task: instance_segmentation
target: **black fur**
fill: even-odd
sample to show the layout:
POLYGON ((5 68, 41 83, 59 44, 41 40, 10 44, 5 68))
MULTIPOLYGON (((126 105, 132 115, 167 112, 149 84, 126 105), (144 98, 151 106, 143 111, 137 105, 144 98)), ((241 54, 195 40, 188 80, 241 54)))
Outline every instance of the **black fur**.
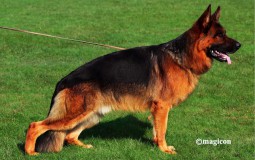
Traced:
POLYGON ((147 86, 150 78, 150 73, 152 69, 152 63, 151 59, 153 55, 159 57, 163 56, 164 52, 159 52, 163 46, 170 46, 168 49, 173 52, 177 55, 181 54, 183 50, 183 44, 186 40, 178 37, 178 39, 171 41, 167 43, 155 46, 144 47, 140 47, 129 49, 122 51, 116 52, 100 57, 85 64, 75 70, 65 77, 57 84, 56 88, 57 92, 58 92, 65 88, 71 88, 74 86, 84 82, 95 82, 100 85, 101 88, 107 87, 107 85, 116 84, 120 83, 123 84, 134 84, 143 85, 147 86))
MULTIPOLYGON (((186 35, 184 34, 179 37, 169 42, 158 45, 153 46, 139 47, 125 50, 111 53, 101 57, 95 59, 81 66, 66 76, 57 83, 52 99, 51 106, 54 104, 54 97, 62 90, 66 88, 71 88, 75 86, 84 82, 96 82, 99 86, 102 92, 109 87, 119 89, 118 85, 129 84, 141 85, 146 87, 149 82, 153 64, 152 57, 156 57, 160 61, 164 58, 164 56, 170 53, 174 55, 178 61, 182 58, 185 52, 185 48, 183 48, 187 42, 186 35), (116 87, 112 87, 113 84, 116 87)), ((130 87, 129 90, 133 90, 130 87)), ((160 62, 159 66, 160 68, 160 62)))
POLYGON ((82 82, 95 82, 101 85, 102 88, 110 84, 127 83, 132 83, 146 85, 148 84, 151 65, 150 56, 151 52, 146 52, 151 49, 144 47, 142 48, 136 48, 118 52, 115 52, 98 58, 80 67, 61 80, 57 88, 61 90, 65 88, 69 88, 82 82))

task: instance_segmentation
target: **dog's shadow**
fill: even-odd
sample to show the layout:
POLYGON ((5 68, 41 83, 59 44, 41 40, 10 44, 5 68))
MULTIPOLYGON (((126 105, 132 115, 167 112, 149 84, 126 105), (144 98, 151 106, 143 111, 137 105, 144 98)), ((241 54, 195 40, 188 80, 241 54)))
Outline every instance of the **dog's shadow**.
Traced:
POLYGON ((94 138, 109 139, 118 139, 129 138, 139 140, 143 142, 152 144, 152 141, 149 139, 144 137, 145 133, 147 129, 151 129, 151 124, 148 122, 144 122, 131 115, 129 115, 123 118, 119 118, 112 121, 106 122, 102 122, 95 126, 82 132, 79 138, 82 140, 85 140, 92 137, 94 138))
MULTIPOLYGON (((151 129, 151 124, 148 122, 144 122, 131 115, 127 116, 123 118, 119 118, 108 122, 101 122, 97 125, 89 129, 84 130, 79 137, 79 139, 84 140, 90 138, 111 139, 120 139, 129 138, 138 140, 145 143, 153 145, 153 142, 149 139, 145 137, 144 136, 147 129, 151 129)), ((24 143, 20 143, 16 145, 24 155, 25 154, 24 147, 24 143)))

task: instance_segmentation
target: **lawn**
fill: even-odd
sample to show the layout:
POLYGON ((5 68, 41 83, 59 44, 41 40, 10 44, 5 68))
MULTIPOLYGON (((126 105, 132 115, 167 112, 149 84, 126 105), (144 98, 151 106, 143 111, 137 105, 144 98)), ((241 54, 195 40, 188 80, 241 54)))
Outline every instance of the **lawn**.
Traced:
POLYGON ((178 155, 170 155, 163 153, 151 142, 152 132, 152 127, 147 119, 148 113, 133 113, 121 112, 111 113, 104 117, 99 125, 82 133, 80 139, 86 143, 90 143, 95 147, 92 149, 84 149, 74 146, 66 145, 60 153, 41 154, 35 158, 24 154, 24 145, 26 130, 29 124, 33 121, 43 120, 47 115, 52 94, 56 83, 63 77, 79 66, 97 57, 115 51, 110 49, 61 40, 53 39, 4 30, 0 30, 0 140, 0 155, 5 159, 90 159, 94 160, 109 159, 131 159, 136 160, 155 159, 253 159, 254 151, 254 0, 242 1, 238 0, 194 1, 185 0, 181 1, 175 0, 131 0, 127 1, 107 0, 86 0, 82 1, 72 0, 52 1, 38 0, 11 0, 0 0, 0 26, 7 26, 56 35, 106 44, 114 45, 126 48, 163 43, 175 38, 188 29, 211 2, 213 12, 219 4, 222 10, 220 23, 227 29, 227 34, 240 42, 242 46, 236 54, 231 56, 232 65, 215 61, 211 70, 206 74, 202 76, 199 84, 194 93, 183 103, 170 112, 167 134, 167 141, 170 145, 174 145, 177 150, 178 155), (196 145, 196 138, 207 139, 221 139, 232 140, 230 145, 196 145))

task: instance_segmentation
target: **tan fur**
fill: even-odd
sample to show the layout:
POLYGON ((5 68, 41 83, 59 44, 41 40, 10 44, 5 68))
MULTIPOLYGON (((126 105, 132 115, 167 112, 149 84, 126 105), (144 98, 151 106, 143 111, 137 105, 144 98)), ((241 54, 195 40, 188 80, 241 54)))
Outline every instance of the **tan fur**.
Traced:
POLYGON ((66 95, 68 91, 67 89, 62 91, 54 98, 55 103, 53 104, 55 105, 53 105, 51 110, 47 119, 50 121, 54 121, 54 120, 63 118, 66 114, 67 113, 66 102, 66 95))

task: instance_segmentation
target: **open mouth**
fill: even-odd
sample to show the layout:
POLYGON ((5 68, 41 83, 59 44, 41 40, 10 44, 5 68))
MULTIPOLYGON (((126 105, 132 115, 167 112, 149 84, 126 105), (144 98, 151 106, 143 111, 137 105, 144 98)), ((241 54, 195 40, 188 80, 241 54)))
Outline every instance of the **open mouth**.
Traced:
POLYGON ((227 53, 223 53, 216 50, 210 50, 211 55, 215 58, 221 61, 224 61, 228 63, 229 64, 231 64, 231 60, 227 53))

